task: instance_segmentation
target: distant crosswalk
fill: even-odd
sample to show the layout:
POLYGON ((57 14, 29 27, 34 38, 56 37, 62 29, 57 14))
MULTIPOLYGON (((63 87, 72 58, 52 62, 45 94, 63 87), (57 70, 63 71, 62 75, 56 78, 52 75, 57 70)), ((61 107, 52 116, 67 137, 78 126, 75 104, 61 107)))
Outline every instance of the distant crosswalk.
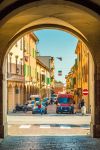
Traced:
MULTIPOLYGON (((43 129, 47 129, 48 127, 48 129, 56 127, 56 128, 63 129, 68 129, 79 128, 85 130, 90 130, 90 126, 88 125, 74 125, 60 124, 34 124, 36 125, 32 124, 34 125, 20 124, 22 125, 17 125, 17 128, 22 129, 28 129, 33 127, 34 128, 35 127, 43 129)), ((14 125, 8 125, 8 128, 10 128, 14 127, 14 125)))
POLYGON ((30 125, 20 125, 19 128, 30 128, 32 126, 30 125))
POLYGON ((40 128, 50 128, 50 125, 40 125, 40 128))

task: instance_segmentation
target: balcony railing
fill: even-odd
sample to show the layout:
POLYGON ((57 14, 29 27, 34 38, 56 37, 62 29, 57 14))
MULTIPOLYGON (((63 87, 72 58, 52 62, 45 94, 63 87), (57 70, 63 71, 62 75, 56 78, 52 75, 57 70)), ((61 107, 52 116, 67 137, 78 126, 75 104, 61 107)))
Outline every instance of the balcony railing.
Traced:
POLYGON ((7 74, 7 78, 8 80, 19 81, 23 81, 24 83, 24 76, 22 75, 10 73, 7 74))

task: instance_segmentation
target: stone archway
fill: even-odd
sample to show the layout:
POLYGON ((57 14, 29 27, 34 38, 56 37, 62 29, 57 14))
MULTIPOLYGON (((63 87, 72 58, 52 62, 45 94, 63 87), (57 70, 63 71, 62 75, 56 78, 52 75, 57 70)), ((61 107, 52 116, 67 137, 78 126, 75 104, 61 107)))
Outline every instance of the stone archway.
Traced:
POLYGON ((2 80, 4 84, 5 83, 5 79, 4 68, 2 68, 3 65, 5 61, 5 57, 7 53, 7 51, 21 35, 26 33, 30 30, 38 28, 38 29, 44 27, 54 27, 61 30, 68 31, 76 36, 86 43, 85 44, 89 47, 89 48, 93 58, 95 66, 95 75, 93 75, 94 79, 95 79, 94 88, 95 96, 94 94, 93 119, 91 125, 91 135, 94 137, 100 137, 100 116, 99 118, 100 110, 100 100, 99 102, 100 96, 99 92, 100 90, 100 50, 99 52, 100 47, 99 43, 100 37, 100 24, 99 17, 100 9, 99 4, 100 4, 99 0, 95 1, 93 0, 89 2, 81 2, 73 0, 63 1, 65 0, 59 1, 61 0, 55 1, 57 0, 42 0, 38 1, 36 0, 32 1, 32 0, 21 2, 20 2, 16 0, 13 2, 8 2, 2 1, 1 6, 1 19, 0 26, 1 24, 0 33, 1 33, 0 40, 1 45, 0 48, 0 105, 0 137, 4 137, 5 134, 6 136, 6 115, 4 97, 5 97, 3 91, 6 89, 3 87, 2 80))

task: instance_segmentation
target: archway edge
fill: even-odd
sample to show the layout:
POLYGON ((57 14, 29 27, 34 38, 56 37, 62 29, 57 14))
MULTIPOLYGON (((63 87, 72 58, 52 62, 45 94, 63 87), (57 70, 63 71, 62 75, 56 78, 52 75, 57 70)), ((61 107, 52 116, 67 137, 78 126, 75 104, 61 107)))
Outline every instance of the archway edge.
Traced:
MULTIPOLYGON (((87 46, 88 47, 91 49, 89 43, 87 39, 80 34, 74 30, 68 27, 62 25, 54 24, 39 24, 32 26, 24 29, 19 32, 14 36, 12 38, 9 42, 5 51, 6 52, 6 56, 7 54, 14 44, 22 37, 26 34, 30 32, 33 32, 37 30, 48 29, 54 29, 59 30, 70 33, 71 34, 85 43, 87 46)), ((93 58, 92 51, 92 49, 90 52, 93 58)), ((93 59, 94 61, 94 58, 93 59)), ((4 68, 4 65, 3 66, 4 68)))
MULTIPOLYGON (((43 13, 43 8, 40 7, 43 6, 47 4, 47 6, 51 6, 49 5, 51 4, 56 7, 61 5, 62 6, 61 8, 65 7, 64 5, 72 7, 70 8, 75 8, 74 13, 76 9, 78 12, 79 10, 78 15, 81 10, 83 11, 81 12, 85 14, 86 17, 86 14, 89 15, 90 19, 92 23, 91 24, 95 23, 95 21, 98 22, 99 18, 99 16, 97 12, 93 11, 93 10, 88 8, 83 5, 76 3, 72 1, 54 1, 56 0, 47 1, 43 0, 45 1, 36 1, 29 3, 28 3, 24 5, 24 4, 18 7, 5 17, 6 21, 5 25, 4 26, 5 29, 2 32, 1 30, 2 35, 6 35, 5 31, 10 30, 8 29, 12 30, 9 27, 9 25, 14 25, 11 23, 17 20, 13 18, 15 17, 14 16, 20 17, 20 13, 21 13, 22 17, 23 15, 21 12, 23 12, 23 13, 31 8, 38 6, 38 9, 42 8, 42 13, 43 13), (8 18, 11 22, 10 21, 7 25, 7 21, 8 21, 6 17, 8 17, 8 18)), ((4 45, 3 45, 5 48, 2 50, 5 51, 5 49, 6 49, 5 45, 8 46, 9 46, 9 45, 11 38, 15 36, 16 32, 22 29, 22 25, 24 26, 28 24, 27 23, 23 25, 23 21, 22 24, 19 24, 19 28, 17 31, 17 28, 13 29, 10 34, 12 34, 11 37, 9 35, 9 39, 8 39, 4 42, 4 45), (5 44, 6 43, 7 41, 7 44, 5 44)), ((78 22, 75 19, 73 23, 73 21, 71 22, 68 21, 71 25, 77 29, 78 29, 79 33, 81 32, 83 36, 84 33, 84 37, 88 38, 87 31, 89 29, 86 29, 86 31, 84 30, 80 30, 84 27, 77 25, 80 23, 75 23, 75 21, 78 22), (84 32, 85 31, 85 34, 84 32)), ((48 15, 50 14, 46 14, 47 16, 47 17, 54 17, 59 19, 63 19, 65 22, 67 20, 64 20, 63 17, 55 16, 58 15, 53 12, 51 15, 51 16, 48 15)), ((87 21, 85 22, 84 23, 85 28, 88 28, 86 27, 90 28, 90 27, 87 21)), ((90 48, 92 52, 93 55, 92 56, 94 55, 92 50, 93 48, 94 47, 90 48)), ((61 14, 61 11, 60 14, 57 8, 58 14, 62 15, 61 14)), ((4 24, 2 24, 4 20, 2 20, 1 23, 2 26, 4 24)), ((78 34, 79 37, 81 37, 80 34, 77 33, 76 35, 78 34)), ((71 17, 72 17, 72 13, 73 9, 71 11, 71 17)), ((3 59, 4 57, 5 52, 3 53, 3 59)), ((1 60, 0 64, 2 65, 3 60, 2 62, 1 60)), ((63 14, 67 16, 67 13, 63 14)), ((43 17, 46 17, 46 16, 42 16, 39 18, 43 17)), ((42 14, 40 12, 39 11, 40 15, 42 14)), ((83 40, 84 42, 84 39, 82 36, 83 40)), ((90 29, 89 32, 91 33, 90 29)), ((71 19, 72 21, 73 19, 73 18, 71 19)), ((91 37, 92 36, 88 37, 91 38, 91 37)), ((88 44, 87 42, 86 46, 88 44)), ((26 17, 25 15, 24 18, 26 17)), ((83 18, 82 21, 84 20, 83 18)), ((73 29, 68 29, 71 30, 73 29)), ((43 14, 41 15, 45 15, 43 14)), ((74 14, 73 16, 74 18, 74 14)), ((88 47, 90 47, 89 45, 88 47)), ((34 15, 34 12, 33 13, 34 15)), ((31 16, 31 13, 30 14, 31 16)), ((38 21, 38 18, 37 19, 38 21)))
POLYGON ((2 8, 2 4, 1 7, 1 11, 0 20, 1 18, 0 26, 1 26, 15 15, 27 9, 31 8, 35 6, 47 4, 52 5, 50 4, 55 5, 60 4, 60 5, 62 4, 70 6, 77 8, 86 12, 92 16, 94 16, 98 21, 100 18, 100 12, 99 8, 100 9, 99 5, 98 5, 95 3, 91 1, 86 2, 84 1, 82 2, 81 0, 80 2, 75 0, 62 1, 61 3, 61 1, 57 2, 56 0, 47 1, 47 0, 42 1, 38 0, 34 0, 34 3, 33 0, 25 0, 21 2, 15 0, 15 2, 10 2, 10 4, 9 5, 5 7, 3 5, 3 10, 2 8))
MULTIPOLYGON (((6 48, 11 45, 11 39, 13 44, 13 41, 17 32, 18 30, 19 32, 19 28, 17 28, 19 22, 15 19, 14 21, 13 20, 13 18, 21 12, 24 11, 29 8, 33 7, 32 3, 34 4, 34 6, 38 6, 38 3, 41 9, 41 4, 52 3, 56 7, 57 3, 58 4, 60 5, 63 1, 63 4, 67 5, 69 3, 75 7, 85 12, 85 17, 86 15, 90 16, 89 20, 85 18, 85 20, 83 14, 81 14, 81 23, 78 22, 79 20, 78 16, 77 14, 75 19, 75 16, 75 14, 73 14, 75 20, 73 22, 72 13, 69 14, 69 19, 70 23, 83 33, 87 39, 88 39, 90 44, 89 49, 91 45, 92 49, 94 48, 94 53, 96 54, 96 58, 98 58, 98 62, 100 61, 100 57, 99 48, 100 47, 99 42, 100 37, 99 26, 99 13, 94 10, 79 4, 77 4, 73 3, 77 0, 62 1, 58 0, 43 0, 39 1, 33 0, 35 1, 31 3, 29 4, 17 7, 13 7, 14 9, 9 12, 3 17, 1 21, 1 25, 5 25, 7 26, 3 26, 2 31, 1 37, 1 41, 0 43, 2 44, 0 48, 1 49, 0 52, 2 52, 0 58, 2 61, 4 58, 5 50, 5 46, 6 48), (12 30, 12 25, 14 28, 14 32, 12 31, 11 34, 9 30, 10 28, 12 30), (16 23, 16 27, 14 25, 13 23, 16 23), (9 27, 7 28, 5 28, 8 26, 9 24, 9 27), (12 20, 13 22, 10 22, 12 20), (8 21, 9 23, 7 24, 8 21), (74 23, 76 23, 77 21, 77 24, 74 23), (85 28, 88 27, 90 28, 85 28), (15 21, 16 20, 16 22, 14 22, 15 21), (7 32, 8 30, 9 32, 7 32), (4 50, 4 54, 3 52, 4 50)), ((100 137, 100 128, 97 127, 100 126, 100 121, 99 117, 100 113, 100 102, 99 104, 100 96, 99 98, 100 88, 100 67, 99 62, 96 67, 95 76, 94 76, 96 81, 95 85, 97 85, 93 88, 95 88, 95 93, 96 91, 95 97, 94 99, 95 103, 94 105, 98 106, 97 108, 95 107, 94 115, 96 119, 95 120, 93 124, 95 128, 95 134, 94 132, 95 137, 98 136, 100 137)), ((0 88, 0 93, 1 105, 3 102, 6 98, 5 97, 5 92, 2 97, 2 79, 3 78, 2 71, 1 72, 0 84, 1 90, 0 88), (3 100, 2 98, 3 96, 4 97, 3 100)), ((58 16, 60 19, 64 19, 64 17, 60 14, 61 15, 55 15, 55 13, 51 13, 52 17, 56 17, 58 16)), ((46 16, 51 17, 47 14, 41 14, 40 12, 40 18, 41 16, 45 17, 46 16)), ((4 114, 2 112, 2 104, 0 108, 1 108, 0 114, 4 114)), ((2 120, 1 116, 0 115, 1 120, 0 121, 0 125, 1 123, 6 120, 2 120)), ((66 12, 65 12, 67 17, 65 18, 67 22, 68 17, 66 12)), ((2 65, 2 64, 0 61, 0 70, 2 65)), ((22 21, 22 25, 24 26, 24 24, 22 21)), ((23 28, 20 25, 20 29, 23 28)), ((11 5, 9 8, 10 8, 13 6, 11 5)), ((75 12, 75 9, 71 11, 73 11, 75 12)), ((4 134, 2 130, 2 135, 4 134)), ((40 11, 43 13, 43 10, 40 11)), ((99 5, 98 3, 98 7, 99 9, 99 5)), ((19 1, 16 2, 20 3, 19 1)), ((46 8, 49 10, 51 9, 46 8)), ((26 0, 24 0, 25 3, 26 0)), ((29 3, 30 1, 30 0, 28 1, 29 3)), ((92 2, 94 0, 90 1, 92 2)), ((83 2, 86 3, 86 1, 83 2)), ((2 126, 1 126, 2 128, 4 127, 2 126)), ((15 1, 17 0, 13 0, 15 1)), ((93 4, 92 6, 94 6, 93 4)), ((36 9, 38 9, 37 7, 36 9)), ((26 17, 25 15, 24 17, 26 17)), ((16 40, 17 38, 16 36, 16 40)), ((96 60, 95 58, 94 60, 96 60)), ((89 3, 88 4, 89 6, 89 3)), ((59 11, 58 12, 59 14, 59 11)))

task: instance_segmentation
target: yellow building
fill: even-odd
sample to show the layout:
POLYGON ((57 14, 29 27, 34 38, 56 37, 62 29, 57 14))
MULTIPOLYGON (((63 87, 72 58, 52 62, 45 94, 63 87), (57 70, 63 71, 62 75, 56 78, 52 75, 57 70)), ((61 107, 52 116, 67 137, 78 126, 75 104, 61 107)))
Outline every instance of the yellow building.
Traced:
POLYGON ((32 33, 28 33, 30 34, 27 34, 19 40, 16 43, 11 49, 8 55, 7 60, 7 70, 8 88, 8 111, 12 111, 15 108, 16 104, 24 104, 27 100, 31 94, 35 94, 37 93, 36 84, 37 73, 36 66, 36 44, 38 40, 38 38, 32 33))
POLYGON ((73 91, 72 83, 72 79, 73 73, 71 72, 70 71, 66 77, 65 75, 66 83, 66 91, 67 93, 71 93, 72 89, 73 91))
POLYGON ((28 100, 31 94, 37 94, 37 89, 36 85, 37 79, 36 81, 37 76, 36 63, 36 56, 37 54, 36 45, 38 41, 38 38, 34 35, 36 34, 30 33, 24 36, 24 74, 25 78, 26 96, 26 100, 28 100))
POLYGON ((55 71, 54 62, 54 57, 48 56, 39 56, 37 57, 41 62, 42 63, 48 68, 49 68, 50 78, 50 88, 53 89, 54 89, 54 83, 55 85, 54 78, 54 69, 55 71))
POLYGON ((89 94, 85 95, 84 96, 83 91, 85 88, 88 92, 89 90, 89 62, 90 64, 89 59, 90 54, 88 49, 84 43, 80 41, 78 41, 77 46, 75 52, 77 56, 77 59, 75 59, 75 63, 68 75, 66 77, 66 91, 69 92, 73 91, 74 97, 74 99, 76 103, 77 106, 82 98, 85 100, 85 103, 87 110, 88 113, 90 110, 90 105, 89 94))
POLYGON ((43 98, 50 95, 50 88, 53 88, 54 86, 54 61, 53 57, 49 56, 37 56, 37 51, 36 46, 38 41, 39 41, 37 37, 32 33, 28 33, 30 34, 27 34, 23 37, 13 46, 8 55, 7 67, 8 73, 7 72, 8 80, 8 111, 12 111, 15 108, 16 104, 23 104, 29 100, 30 96, 30 95, 37 94, 41 94, 43 98))
POLYGON ((37 88, 39 92, 39 94, 40 94, 42 98, 47 97, 49 97, 50 91, 51 80, 50 77, 50 69, 42 62, 41 61, 38 57, 36 61, 37 69, 37 88))
POLYGON ((8 54, 7 59, 7 79, 8 91, 7 95, 8 99, 7 98, 8 103, 7 101, 8 112, 13 110, 15 108, 16 104, 23 104, 24 102, 24 80, 23 65, 24 61, 23 63, 23 39, 22 37, 19 41, 18 40, 14 46, 13 46, 8 54))
POLYGON ((77 85, 76 84, 76 72, 77 74, 76 67, 77 69, 76 64, 76 59, 75 62, 74 66, 73 66, 68 74, 68 75, 65 76, 66 82, 66 92, 68 93, 72 93, 70 94, 74 95, 74 91, 75 91, 77 85))
POLYGON ((51 83, 51 88, 54 88, 55 86, 54 71, 55 70, 54 61, 54 57, 51 57, 50 60, 50 71, 51 83))
POLYGON ((80 101, 80 99, 84 98, 86 107, 88 112, 89 112, 90 108, 88 107, 90 107, 89 94, 85 95, 83 94, 83 90, 86 89, 89 91, 89 54, 90 56, 89 51, 87 47, 83 42, 80 41, 79 40, 76 48, 76 51, 75 51, 77 55, 77 79, 76 77, 77 83, 77 89, 78 101, 80 101))

